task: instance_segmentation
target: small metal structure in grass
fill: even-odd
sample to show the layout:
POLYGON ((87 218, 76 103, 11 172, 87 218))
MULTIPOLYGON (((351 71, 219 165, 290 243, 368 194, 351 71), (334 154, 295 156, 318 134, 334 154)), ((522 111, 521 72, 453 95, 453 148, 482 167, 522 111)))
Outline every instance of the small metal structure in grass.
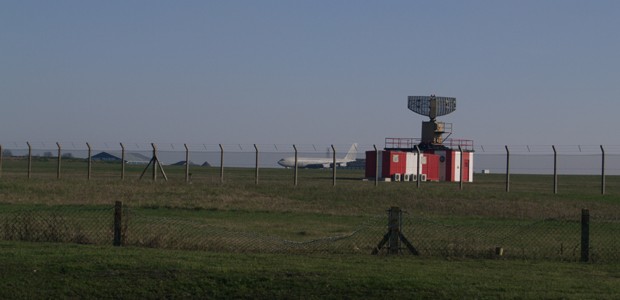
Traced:
POLYGON ((388 254, 400 254, 400 243, 402 242, 406 247, 410 253, 417 256, 419 253, 416 248, 412 245, 404 235, 401 230, 402 220, 402 210, 398 207, 391 207, 388 211, 388 232, 384 236, 377 246, 372 250, 372 255, 377 255, 380 250, 387 244, 388 254))

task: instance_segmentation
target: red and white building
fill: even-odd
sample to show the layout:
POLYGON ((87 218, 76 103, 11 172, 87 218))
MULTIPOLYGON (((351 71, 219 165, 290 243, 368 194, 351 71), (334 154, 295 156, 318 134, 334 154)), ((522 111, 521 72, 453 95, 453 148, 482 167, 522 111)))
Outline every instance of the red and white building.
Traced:
POLYGON ((417 181, 420 175, 420 181, 441 181, 460 182, 473 182, 473 165, 474 159, 473 142, 469 140, 447 140, 444 146, 433 149, 417 149, 417 144, 412 144, 417 139, 401 139, 387 138, 385 150, 371 151, 366 151, 366 178, 375 178, 377 170, 380 179, 394 181, 417 181), (420 154, 418 159, 418 150, 420 154))

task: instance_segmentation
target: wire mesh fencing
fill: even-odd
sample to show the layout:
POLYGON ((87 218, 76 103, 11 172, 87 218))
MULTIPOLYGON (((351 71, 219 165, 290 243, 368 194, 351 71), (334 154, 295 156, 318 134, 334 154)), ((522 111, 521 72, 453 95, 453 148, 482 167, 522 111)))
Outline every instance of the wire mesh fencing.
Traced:
POLYGON ((0 213, 0 237, 4 240, 39 242, 53 242, 87 244, 97 244, 102 245, 111 243, 113 236, 113 209, 109 207, 54 206, 46 206, 27 209, 3 209, 0 213))
POLYGON ((457 222, 446 220, 437 220, 421 217, 408 218, 403 227, 406 236, 410 236, 420 253, 427 256, 462 257, 493 258, 502 257, 507 258, 540 259, 578 260, 580 256, 580 229, 579 216, 575 218, 549 219, 537 221, 525 220, 500 220, 484 219, 464 220, 457 222))
MULTIPOLYGON (((360 145, 342 144, 328 145, 240 144, 118 143, 46 142, 2 142, 0 146, 0 176, 7 178, 34 178, 83 179, 93 180, 112 179, 162 178, 164 171, 171 181, 185 181, 199 183, 248 183, 267 184, 292 178, 292 163, 298 158, 300 182, 315 181, 328 182, 332 175, 328 170, 317 174, 316 169, 328 169, 336 162, 338 172, 333 172, 334 179, 360 179, 364 177, 366 151, 373 151, 376 145, 360 145), (354 160, 343 160, 352 150, 354 160), (153 169, 155 156, 158 167, 153 169)), ((501 190, 505 187, 503 174, 512 174, 510 185, 511 190, 547 191, 555 182, 551 175, 559 176, 559 192, 570 192, 574 184, 573 175, 586 175, 591 177, 620 176, 620 145, 560 145, 556 146, 546 145, 479 145, 471 148, 475 151, 475 182, 481 180, 495 184, 494 188, 501 190), (531 186, 519 179, 524 176, 537 176, 543 184, 531 186)), ((596 193, 601 189, 601 180, 594 180, 583 186, 596 193)), ((609 192, 618 192, 617 182, 602 182, 602 186, 609 185, 609 192)))
MULTIPOLYGON (((209 224, 209 220, 199 219, 189 219, 182 217, 167 217, 149 216, 138 213, 130 213, 127 235, 124 240, 126 245, 172 249, 203 250, 208 251, 242 253, 281 253, 285 254, 318 253, 350 253, 370 253, 374 239, 378 237, 383 229, 385 220, 380 217, 369 218, 361 224, 353 226, 348 229, 331 235, 306 237, 304 231, 293 230, 284 233, 276 234, 272 232, 250 228, 234 228, 238 226, 226 226, 209 224)), ((294 224, 290 224, 290 228, 294 228, 294 224)))
POLYGON ((399 220, 397 229, 386 215, 369 216, 334 225, 328 221, 310 222, 315 228, 307 225, 273 223, 258 225, 248 225, 238 221, 245 217, 237 218, 232 222, 222 222, 222 217, 210 217, 200 213, 166 212, 154 213, 140 208, 124 208, 119 221, 113 207, 61 206, 50 206, 25 209, 3 209, 0 213, 0 236, 2 240, 110 245, 114 243, 116 229, 120 237, 120 245, 126 246, 236 253, 321 254, 362 255, 414 254, 426 257, 447 257, 609 262, 620 262, 620 219, 594 214, 584 223, 584 213, 537 220, 511 220, 484 218, 449 217, 431 217, 405 212, 399 220), (390 234, 396 232, 401 242, 392 245, 390 234))
MULTIPOLYGON (((588 209, 580 214, 565 216, 558 216, 541 220, 505 220, 485 218, 431 218, 413 214, 406 214, 401 225, 403 235, 415 248, 421 256, 486 258, 527 259, 573 261, 611 262, 620 260, 620 253, 617 248, 620 244, 620 219, 596 214, 590 218, 588 209)), ((406 252, 407 248, 401 245, 399 250, 406 252)))

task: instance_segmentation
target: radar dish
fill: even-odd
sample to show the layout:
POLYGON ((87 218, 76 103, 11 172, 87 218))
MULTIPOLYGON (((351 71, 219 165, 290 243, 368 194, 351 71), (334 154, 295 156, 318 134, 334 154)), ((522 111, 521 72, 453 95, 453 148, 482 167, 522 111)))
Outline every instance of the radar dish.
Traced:
POLYGON ((417 113, 421 115, 427 116, 434 120, 436 117, 446 115, 455 111, 456 107, 456 98, 448 97, 437 97, 432 95, 430 96, 408 96, 408 108, 412 111, 417 113))

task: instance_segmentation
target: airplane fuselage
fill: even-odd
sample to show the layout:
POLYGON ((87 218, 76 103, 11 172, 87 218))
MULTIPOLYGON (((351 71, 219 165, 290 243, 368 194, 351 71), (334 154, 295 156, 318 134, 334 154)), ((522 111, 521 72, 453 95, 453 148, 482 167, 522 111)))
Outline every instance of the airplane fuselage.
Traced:
MULTIPOLYGON (((330 168, 334 162, 334 158, 323 158, 301 157, 297 157, 297 168, 330 168)), ((336 166, 346 166, 347 163, 355 161, 356 157, 357 147, 357 143, 353 144, 344 158, 336 159, 336 166)), ((291 168, 295 167, 295 157, 289 157, 278 160, 278 164, 282 166, 287 168, 291 168)))
MULTIPOLYGON (((297 164, 298 168, 304 168, 317 167, 329 168, 333 163, 333 159, 311 158, 303 157, 305 158, 298 158, 297 164)), ((278 164, 284 167, 290 168, 295 167, 295 160, 293 156, 288 158, 284 158, 278 161, 278 164)), ((337 165, 346 165, 347 162, 350 162, 354 160, 349 160, 337 159, 336 162, 337 165)))

